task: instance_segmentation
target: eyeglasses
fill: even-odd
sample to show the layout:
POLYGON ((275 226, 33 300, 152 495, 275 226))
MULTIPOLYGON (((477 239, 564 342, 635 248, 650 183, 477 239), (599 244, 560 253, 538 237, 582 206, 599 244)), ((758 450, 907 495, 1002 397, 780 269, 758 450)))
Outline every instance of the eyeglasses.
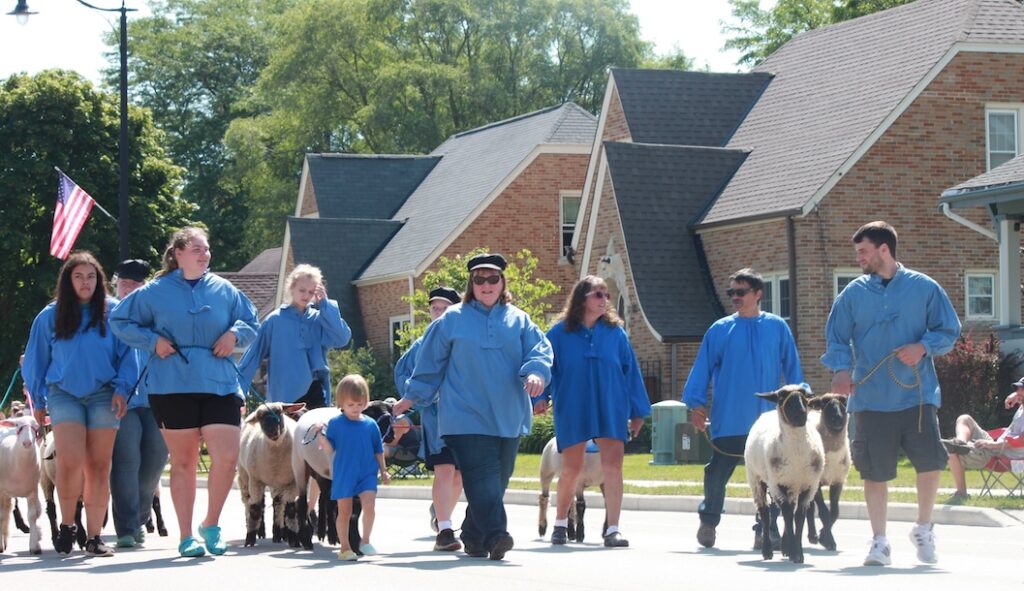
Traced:
POLYGON ((749 288, 730 288, 725 291, 727 296, 731 297, 733 296, 744 297, 753 290, 749 288))
POLYGON ((488 276, 477 275, 473 276, 472 279, 473 284, 481 286, 485 284, 495 285, 499 283, 501 279, 501 274, 496 274, 488 276))
POLYGON ((595 297, 598 299, 610 299, 611 295, 607 292, 599 291, 592 291, 587 294, 587 297, 595 297))

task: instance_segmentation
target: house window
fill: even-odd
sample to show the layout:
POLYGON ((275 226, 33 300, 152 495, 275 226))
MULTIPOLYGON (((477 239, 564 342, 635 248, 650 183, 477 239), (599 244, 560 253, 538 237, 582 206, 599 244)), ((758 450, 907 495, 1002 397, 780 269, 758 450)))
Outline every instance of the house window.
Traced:
POLYGON ((763 296, 761 302, 761 308, 763 311, 770 312, 788 320, 791 313, 791 305, 789 289, 789 280, 788 275, 782 274, 768 274, 763 276, 764 282, 763 296))
POLYGON ((402 352, 398 346, 399 332, 402 328, 410 323, 410 316, 396 316, 390 318, 389 348, 392 360, 398 360, 401 356, 402 352))
POLYGON ((991 108, 986 111, 986 134, 988 169, 994 168, 1012 159, 1019 154, 1022 134, 1021 123, 1024 106, 1008 106, 996 108, 991 108))
POLYGON ((566 257, 572 244, 572 240, 581 201, 580 193, 561 193, 560 198, 561 203, 560 212, 561 244, 561 256, 566 257))
POLYGON ((835 271, 834 270, 833 279, 834 289, 833 298, 837 297, 846 287, 851 282, 863 274, 861 271, 854 269, 840 269, 835 271))
POLYGON ((973 272, 967 271, 965 275, 965 303, 966 319, 971 320, 996 320, 996 274, 992 272, 973 272))

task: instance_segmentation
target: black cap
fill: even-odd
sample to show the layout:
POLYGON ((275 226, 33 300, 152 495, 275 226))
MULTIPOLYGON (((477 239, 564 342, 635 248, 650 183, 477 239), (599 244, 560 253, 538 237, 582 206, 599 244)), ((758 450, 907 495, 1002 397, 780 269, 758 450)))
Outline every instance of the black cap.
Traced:
POLYGON ((505 258, 501 255, 496 253, 481 253, 471 258, 467 265, 469 272, 479 268, 488 268, 500 271, 504 271, 507 265, 505 258))
POLYGON ((1013 386, 1018 387, 1024 387, 1024 376, 1017 381, 1018 382, 1013 383, 1013 386))
POLYGON ((129 259, 121 262, 117 267, 115 273, 117 277, 140 282, 144 281, 150 276, 150 265, 145 261, 137 259, 129 259))
POLYGON ((437 299, 445 300, 453 304, 457 304, 461 301, 461 297, 457 291, 448 287, 439 287, 430 291, 429 294, 428 302, 431 302, 437 299))

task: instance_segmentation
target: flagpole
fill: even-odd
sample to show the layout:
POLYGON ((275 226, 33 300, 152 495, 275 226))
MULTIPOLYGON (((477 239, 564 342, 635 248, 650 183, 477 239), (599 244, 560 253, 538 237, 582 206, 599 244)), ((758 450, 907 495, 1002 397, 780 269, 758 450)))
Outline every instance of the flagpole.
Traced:
MULTIPOLYGON (((119 223, 117 218, 113 216, 94 199, 93 200, 93 205, 97 208, 108 217, 116 223, 119 223)), ((61 174, 68 176, 58 167, 54 165, 54 169, 61 174)))

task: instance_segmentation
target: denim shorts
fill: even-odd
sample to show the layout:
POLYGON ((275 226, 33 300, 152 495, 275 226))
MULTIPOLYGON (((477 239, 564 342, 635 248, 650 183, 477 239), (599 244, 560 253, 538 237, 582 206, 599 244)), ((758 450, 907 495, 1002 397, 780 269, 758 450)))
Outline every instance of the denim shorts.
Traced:
POLYGON ((113 391, 109 389, 102 389, 80 398, 72 395, 56 387, 51 387, 47 399, 47 407, 52 424, 71 422, 85 425, 87 430, 100 429, 118 429, 119 421, 111 407, 112 403, 113 391))

